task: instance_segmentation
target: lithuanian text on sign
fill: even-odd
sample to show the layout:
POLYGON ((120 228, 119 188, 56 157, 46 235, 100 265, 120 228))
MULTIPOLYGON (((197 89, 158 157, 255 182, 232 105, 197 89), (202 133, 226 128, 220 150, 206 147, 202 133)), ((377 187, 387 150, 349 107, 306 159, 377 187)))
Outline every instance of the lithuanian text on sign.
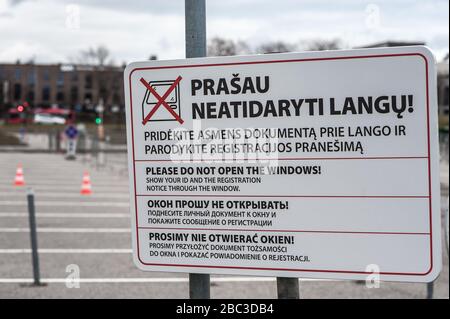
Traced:
POLYGON ((134 260, 142 270, 321 278, 363 279, 372 274, 384 280, 403 281, 430 281, 439 274, 441 266, 439 186, 435 64, 432 55, 424 46, 399 48, 194 59, 174 61, 148 61, 129 64, 125 72, 127 125, 134 260))

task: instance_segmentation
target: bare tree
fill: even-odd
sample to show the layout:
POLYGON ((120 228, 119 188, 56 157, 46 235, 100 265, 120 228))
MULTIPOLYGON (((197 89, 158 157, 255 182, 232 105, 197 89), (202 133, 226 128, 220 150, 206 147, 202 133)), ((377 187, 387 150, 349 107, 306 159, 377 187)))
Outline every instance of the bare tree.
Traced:
POLYGON ((106 61, 110 54, 109 50, 104 46, 98 46, 96 50, 94 50, 94 56, 96 57, 98 64, 98 65, 102 66, 105 65, 106 61))
POLYGON ((85 64, 102 66, 106 65, 106 62, 110 54, 110 52, 108 48, 102 45, 99 46, 95 48, 91 47, 86 50, 82 50, 77 60, 80 63, 85 64))
POLYGON ((253 53, 253 50, 251 48, 245 41, 239 40, 236 44, 236 53, 239 54, 249 54, 253 53))
POLYGON ((227 56, 236 55, 237 53, 236 45, 233 40, 225 39, 217 37, 215 37, 209 41, 208 48, 208 56, 227 56))
POLYGON ((306 49, 308 51, 315 51, 334 50, 340 49, 342 48, 342 44, 340 40, 339 39, 325 40, 317 39, 319 40, 313 40, 308 43, 307 42, 306 49))
POLYGON ((276 42, 271 42, 265 43, 261 45, 257 48, 257 52, 266 54, 267 53, 281 53, 295 51, 297 47, 293 44, 288 43, 280 41, 274 41, 276 42))

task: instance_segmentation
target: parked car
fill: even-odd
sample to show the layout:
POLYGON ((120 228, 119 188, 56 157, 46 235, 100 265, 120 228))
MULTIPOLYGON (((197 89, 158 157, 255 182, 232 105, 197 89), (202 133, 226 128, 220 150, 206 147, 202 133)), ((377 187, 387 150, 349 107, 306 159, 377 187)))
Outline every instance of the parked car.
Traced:
POLYGON ((37 124, 55 124, 64 125, 69 124, 74 122, 74 112, 70 110, 55 108, 49 109, 36 109, 34 113, 34 117, 33 122, 37 124))

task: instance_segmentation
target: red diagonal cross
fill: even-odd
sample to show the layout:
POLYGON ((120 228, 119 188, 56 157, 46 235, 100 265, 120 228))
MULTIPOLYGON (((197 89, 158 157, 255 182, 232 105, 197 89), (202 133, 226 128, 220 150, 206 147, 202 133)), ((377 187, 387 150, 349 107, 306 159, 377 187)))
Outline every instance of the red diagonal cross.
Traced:
POLYGON ((181 80, 183 78, 179 75, 176 80, 174 82, 165 93, 162 97, 158 94, 148 82, 142 78, 141 77, 140 81, 150 92, 150 93, 154 95, 158 101, 157 103, 147 116, 143 120, 142 124, 145 125, 159 108, 162 105, 166 108, 177 121, 181 124, 185 123, 184 122, 178 114, 169 106, 165 100, 175 88, 181 80))

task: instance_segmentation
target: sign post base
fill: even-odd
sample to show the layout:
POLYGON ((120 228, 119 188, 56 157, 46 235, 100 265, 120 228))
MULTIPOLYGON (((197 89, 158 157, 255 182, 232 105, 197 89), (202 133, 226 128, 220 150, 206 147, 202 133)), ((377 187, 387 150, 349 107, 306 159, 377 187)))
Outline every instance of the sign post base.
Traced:
POLYGON ((190 275, 189 273, 189 293, 190 299, 210 299, 210 276, 206 274, 195 274, 191 273, 190 275))
POLYGON ((297 278, 291 278, 277 277, 277 289, 278 299, 300 299, 299 286, 299 279, 297 278))

